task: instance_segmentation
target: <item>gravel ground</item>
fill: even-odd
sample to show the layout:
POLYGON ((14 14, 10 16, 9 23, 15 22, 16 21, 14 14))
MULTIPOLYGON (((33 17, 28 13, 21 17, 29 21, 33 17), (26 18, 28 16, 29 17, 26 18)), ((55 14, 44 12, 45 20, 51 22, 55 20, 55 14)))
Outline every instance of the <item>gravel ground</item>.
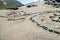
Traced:
MULTIPOLYGON (((35 19, 34 19, 35 20, 35 19, 39 19, 39 20, 36 20, 37 21, 40 22, 40 19, 39 19, 40 16, 37 15, 40 14, 40 12, 43 12, 45 10, 45 11, 48 11, 48 10, 54 10, 54 8, 52 9, 50 6, 44 5, 43 4, 41 5, 37 3, 39 6, 38 7, 26 8, 26 6, 23 6, 23 7, 19 8, 19 10, 16 11, 19 11, 19 14, 22 11, 23 14, 22 14, 22 16, 20 15, 19 18, 25 18, 25 19, 15 20, 15 21, 7 21, 7 18, 2 18, 2 17, 0 17, 0 40, 60 40, 60 35, 59 34, 55 34, 56 33, 50 32, 45 30, 42 28, 38 26, 38 27, 37 24, 31 21, 30 18, 35 16, 38 16, 38 17, 35 17, 35 19), (30 15, 24 15, 26 11, 26 14, 30 14, 30 15), (20 10, 20 9, 22 9, 20 10), (47 7, 48 7, 48 8, 47 7)), ((2 12, 2 13, 6 12, 6 10, 5 11, 4 10, 2 10, 0 12, 2 12), (4 11, 4 12, 3 12, 4 11)), ((56 10, 56 9, 55 9, 56 10)), ((10 11, 10 10, 9 10, 10 11)), ((1 14, 1 13, 0 13, 1 14)), ((17 17, 16 18, 17 18, 17 17)))

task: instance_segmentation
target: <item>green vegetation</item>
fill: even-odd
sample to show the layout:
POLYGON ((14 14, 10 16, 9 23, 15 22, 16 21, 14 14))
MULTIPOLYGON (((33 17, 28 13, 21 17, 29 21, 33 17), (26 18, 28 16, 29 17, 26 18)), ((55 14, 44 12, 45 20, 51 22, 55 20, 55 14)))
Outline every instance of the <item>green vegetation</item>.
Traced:
POLYGON ((14 0, 3 0, 5 1, 0 0, 0 9, 12 8, 15 8, 19 6, 19 7, 22 6, 24 5, 19 2, 20 1, 14 0), (6 3, 5 5, 3 4, 6 3))

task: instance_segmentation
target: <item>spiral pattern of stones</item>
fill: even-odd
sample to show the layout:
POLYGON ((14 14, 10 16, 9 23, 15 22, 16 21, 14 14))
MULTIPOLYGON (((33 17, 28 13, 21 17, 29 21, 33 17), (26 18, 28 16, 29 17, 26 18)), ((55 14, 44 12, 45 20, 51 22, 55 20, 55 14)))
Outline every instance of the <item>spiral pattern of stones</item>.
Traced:
MULTIPOLYGON (((60 34, 60 32, 52 29, 50 29, 47 27, 42 25, 42 26, 36 21, 32 18, 37 17, 35 16, 34 16, 29 19, 34 23, 36 23, 36 25, 43 28, 43 29, 48 31, 51 32, 58 34, 60 34)), ((38 16, 38 15, 37 14, 37 16, 38 16)))

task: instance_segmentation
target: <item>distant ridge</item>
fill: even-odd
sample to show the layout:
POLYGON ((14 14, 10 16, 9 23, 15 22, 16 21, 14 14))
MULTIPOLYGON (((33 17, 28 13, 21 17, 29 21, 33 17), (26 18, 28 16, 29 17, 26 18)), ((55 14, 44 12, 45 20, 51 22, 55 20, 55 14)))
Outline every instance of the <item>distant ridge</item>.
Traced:
POLYGON ((0 9, 12 8, 15 8, 19 6, 19 7, 22 6, 23 6, 23 4, 16 0, 2 0, 4 1, 0 0, 0 9), (4 4, 5 2, 5 6, 4 4))

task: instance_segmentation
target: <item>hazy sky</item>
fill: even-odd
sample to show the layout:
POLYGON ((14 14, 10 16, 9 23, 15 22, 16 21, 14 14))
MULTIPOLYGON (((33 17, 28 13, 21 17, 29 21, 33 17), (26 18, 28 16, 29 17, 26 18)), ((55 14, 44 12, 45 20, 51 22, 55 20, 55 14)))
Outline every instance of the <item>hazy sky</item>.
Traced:
MULTIPOLYGON (((31 2, 35 2, 39 0, 19 0, 17 0, 24 4, 30 3, 31 2)), ((44 1, 42 0, 40 0, 40 1, 44 1)))

